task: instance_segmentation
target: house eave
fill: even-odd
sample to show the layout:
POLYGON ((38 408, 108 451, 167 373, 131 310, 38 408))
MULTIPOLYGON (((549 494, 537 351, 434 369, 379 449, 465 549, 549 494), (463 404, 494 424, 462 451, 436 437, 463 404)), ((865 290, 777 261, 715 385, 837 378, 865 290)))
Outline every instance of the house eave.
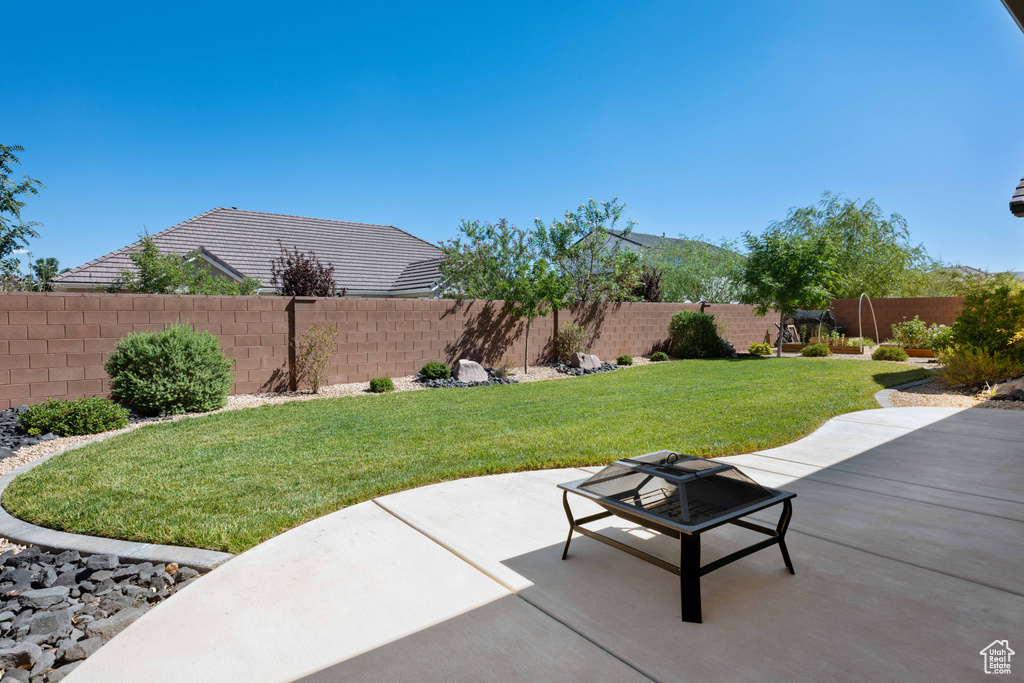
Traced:
POLYGON ((1002 0, 1004 6, 1022 31, 1024 31, 1024 0, 1002 0))

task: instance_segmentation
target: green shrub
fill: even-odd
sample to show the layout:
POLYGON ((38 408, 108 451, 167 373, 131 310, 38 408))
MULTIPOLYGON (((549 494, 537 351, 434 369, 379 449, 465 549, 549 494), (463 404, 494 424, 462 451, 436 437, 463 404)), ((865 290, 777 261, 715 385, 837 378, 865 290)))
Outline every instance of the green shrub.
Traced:
POLYGON ((451 370, 446 364, 438 362, 429 362, 421 368, 420 375, 426 379, 430 380, 435 379, 447 379, 451 377, 451 370))
POLYGON ((115 396, 144 414, 195 412, 210 411, 224 406, 234 379, 232 368, 233 361, 225 357, 215 336, 207 331, 196 331, 186 325, 170 325, 162 331, 130 334, 118 341, 114 351, 105 363, 105 369, 111 380, 111 389, 115 396))
POLYGON ((954 386, 971 387, 978 386, 986 382, 999 382, 1021 375, 1024 371, 1024 364, 1004 354, 990 355, 984 351, 960 346, 947 349, 936 350, 936 357, 943 367, 940 373, 945 380, 954 386))
POLYGON ((661 362, 668 361, 669 357, 667 353, 660 351, 651 354, 650 359, 653 362, 661 362))
POLYGON ((943 349, 947 349, 953 346, 953 331, 951 327, 939 324, 932 335, 931 346, 932 351, 937 351, 943 349))
POLYGON ((772 353, 772 349, 769 344, 761 343, 752 343, 748 349, 748 353, 759 356, 767 356, 772 353))
POLYGON ((383 393, 393 391, 395 389, 394 384, 391 378, 383 377, 381 378, 374 378, 370 380, 369 387, 371 392, 378 393, 383 393))
POLYGON ((555 345, 559 360, 564 361, 577 352, 584 353, 588 352, 591 343, 591 339, 589 334, 583 326, 575 323, 569 323, 559 327, 555 340, 555 345))
POLYGON ((939 345, 947 345, 943 342, 951 332, 950 328, 933 323, 929 326, 916 315, 913 320, 908 320, 892 325, 893 340, 903 348, 920 349, 932 349, 939 345))
POLYGON ((800 352, 803 357, 823 357, 832 355, 831 351, 827 345, 823 343, 815 343, 804 347, 800 352))
POLYGON ((726 355, 725 346, 717 331, 714 316, 696 311, 678 311, 672 318, 670 322, 669 331, 672 341, 672 354, 677 357, 684 358, 716 358, 726 355))
POLYGON ((60 436, 87 435, 127 427, 129 410, 105 398, 81 398, 72 400, 50 400, 31 407, 19 417, 22 426, 29 434, 40 434, 51 432, 60 436))
POLYGON ((909 356, 902 348, 891 346, 879 346, 872 354, 871 359, 877 361, 895 361, 900 362, 908 360, 909 356))
POLYGON ((956 346, 984 352, 991 356, 1004 355, 1016 362, 1024 364, 1024 344, 1010 344, 1015 334, 1024 329, 1024 288, 1006 285, 995 285, 967 295, 961 312, 952 327, 952 340, 956 346))
POLYGON ((633 357, 630 355, 620 355, 616 360, 616 365, 625 366, 629 366, 633 365, 633 357))

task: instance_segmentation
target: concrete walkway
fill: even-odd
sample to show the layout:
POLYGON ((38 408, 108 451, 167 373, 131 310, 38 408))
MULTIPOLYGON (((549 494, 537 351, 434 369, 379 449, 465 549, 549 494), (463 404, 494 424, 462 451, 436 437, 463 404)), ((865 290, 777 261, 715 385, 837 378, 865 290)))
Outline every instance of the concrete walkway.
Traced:
MULTIPOLYGON (((775 548, 755 554, 703 578, 703 625, 680 623, 677 577, 584 537, 574 539, 568 561, 559 560, 567 529, 557 483, 587 476, 577 468, 464 479, 387 496, 317 519, 242 554, 151 611, 85 662, 67 680, 71 683, 126 681, 444 681, 646 680, 672 681, 913 680, 985 680, 979 650, 998 638, 1019 651, 1024 638, 1024 412, 903 407, 842 415, 799 443, 729 459, 761 482, 797 492, 788 543, 797 574, 789 576, 775 548)), ((678 542, 615 522, 605 531, 675 563, 678 542)), ((730 525, 704 535, 705 563, 758 536, 730 525)), ((588 511, 583 500, 572 502, 579 515, 588 511)))

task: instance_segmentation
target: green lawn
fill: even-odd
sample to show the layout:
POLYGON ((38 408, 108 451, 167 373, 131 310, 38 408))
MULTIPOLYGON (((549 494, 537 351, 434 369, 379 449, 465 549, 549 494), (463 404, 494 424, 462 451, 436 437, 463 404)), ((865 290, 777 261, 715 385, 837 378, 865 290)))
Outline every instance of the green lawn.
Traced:
POLYGON ((16 479, 3 495, 3 506, 14 515, 47 527, 86 534, 238 552, 306 521, 372 497, 438 481, 483 474, 564 466, 605 464, 617 458, 666 448, 705 457, 741 453, 788 443, 808 433, 835 414, 878 407, 871 397, 878 389, 920 379, 928 373, 901 364, 820 359, 744 359, 664 363, 576 379, 463 390, 439 390, 288 403, 148 426, 56 457, 16 479))

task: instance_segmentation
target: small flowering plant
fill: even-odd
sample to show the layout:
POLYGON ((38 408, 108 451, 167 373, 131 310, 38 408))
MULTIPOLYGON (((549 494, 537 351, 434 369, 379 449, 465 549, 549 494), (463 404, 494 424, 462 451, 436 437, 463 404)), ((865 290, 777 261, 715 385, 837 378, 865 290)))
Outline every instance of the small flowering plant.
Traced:
POLYGON ((903 348, 920 349, 930 349, 948 346, 951 329, 944 325, 933 324, 929 325, 916 316, 912 320, 908 320, 892 325, 893 340, 903 348))

